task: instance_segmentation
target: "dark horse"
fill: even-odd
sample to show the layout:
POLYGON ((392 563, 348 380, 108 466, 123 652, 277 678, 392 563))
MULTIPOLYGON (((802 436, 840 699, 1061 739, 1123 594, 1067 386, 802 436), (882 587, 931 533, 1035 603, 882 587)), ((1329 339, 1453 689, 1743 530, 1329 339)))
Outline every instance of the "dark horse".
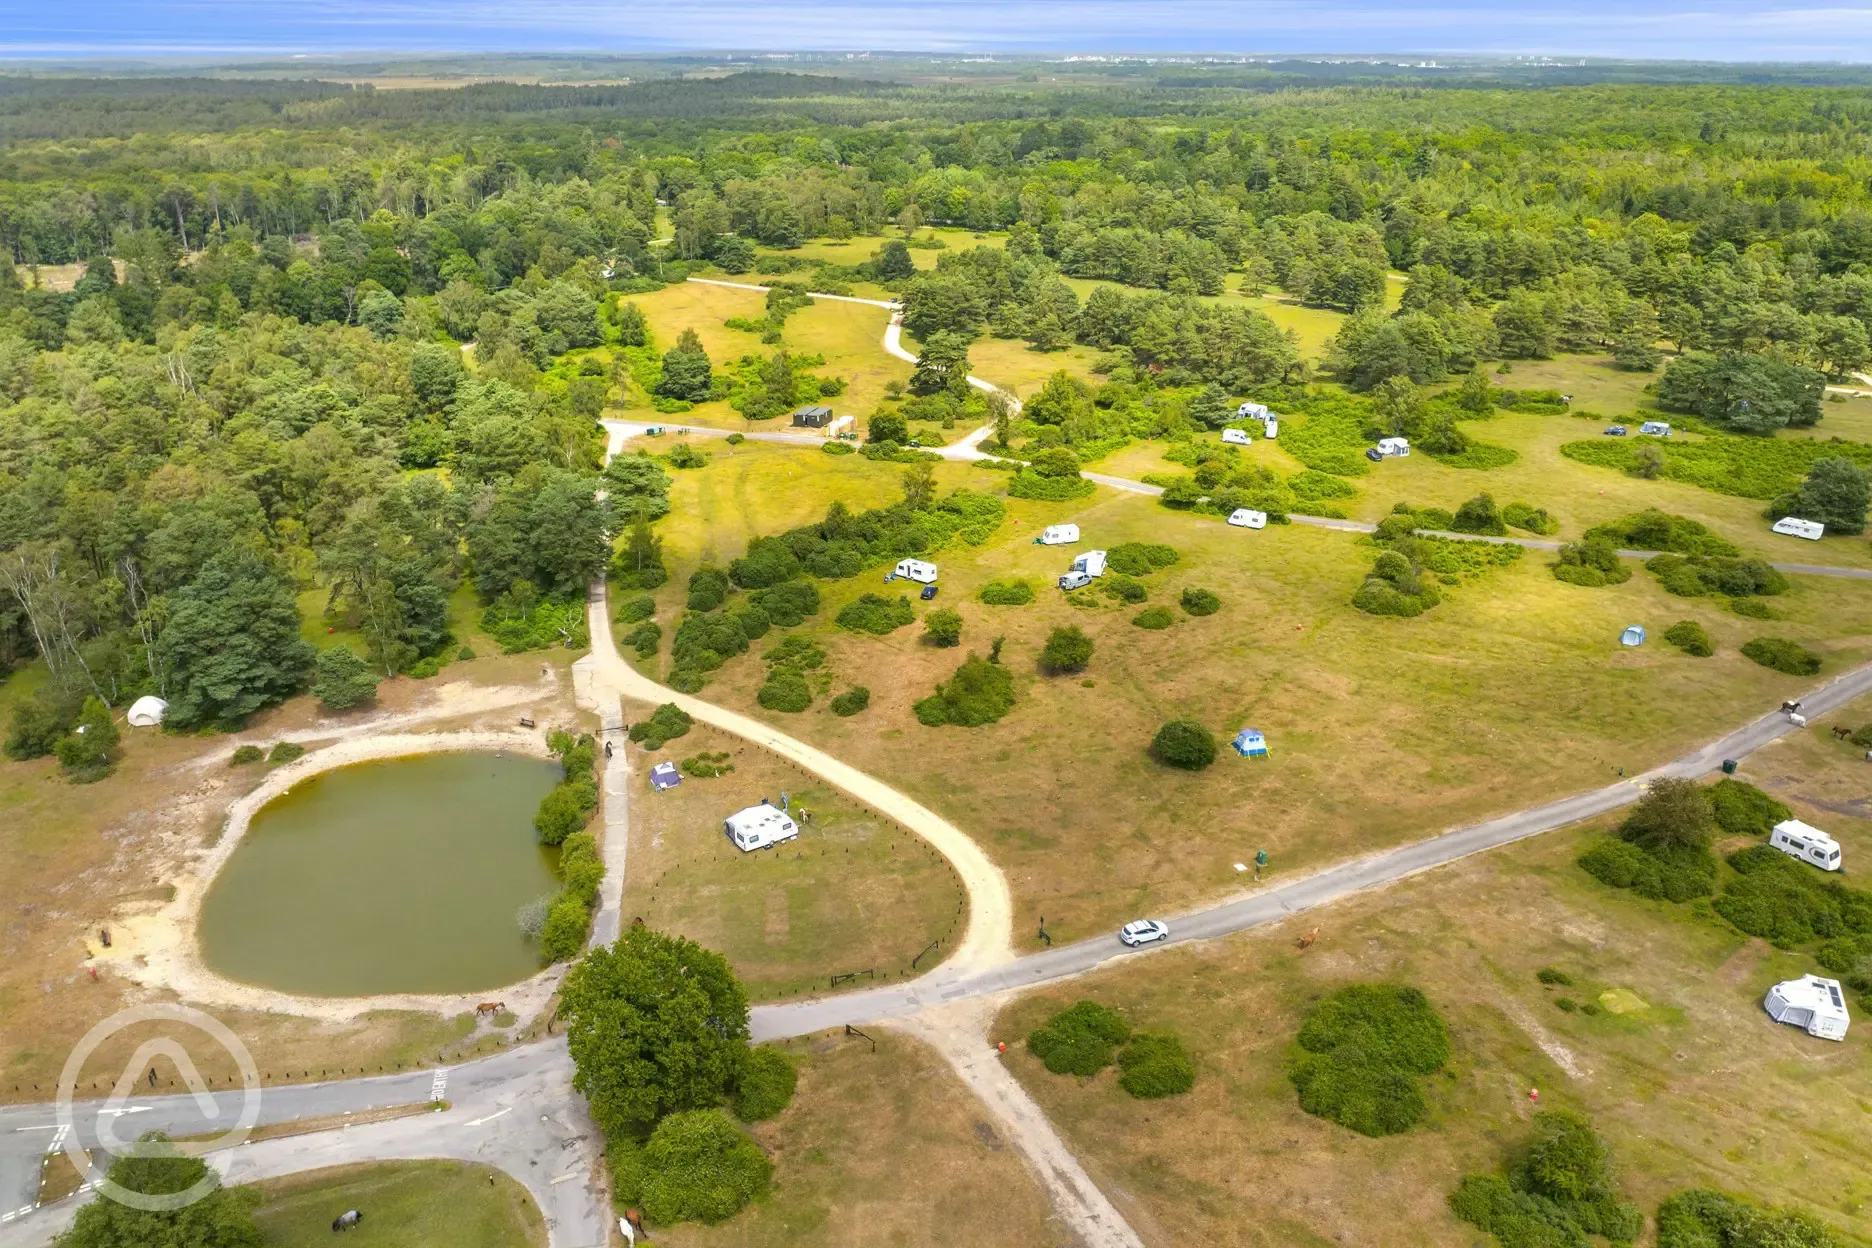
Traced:
POLYGON ((340 1215, 332 1224, 332 1232, 338 1232, 347 1231, 355 1228, 361 1223, 363 1215, 360 1211, 353 1209, 340 1215))

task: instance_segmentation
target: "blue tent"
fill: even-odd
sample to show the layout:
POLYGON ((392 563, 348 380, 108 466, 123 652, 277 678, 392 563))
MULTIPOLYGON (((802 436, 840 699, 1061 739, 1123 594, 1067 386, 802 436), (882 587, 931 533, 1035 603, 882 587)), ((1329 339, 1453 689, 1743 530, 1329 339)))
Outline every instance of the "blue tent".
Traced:
POLYGON ((1236 752, 1245 757, 1268 757, 1268 750, 1264 736, 1258 729, 1244 728, 1233 738, 1232 745, 1236 752))
POLYGON ((1646 639, 1646 633, 1644 627, 1637 625, 1626 627, 1620 637, 1620 644, 1629 647, 1635 647, 1641 645, 1646 639))
POLYGON ((681 776, 675 764, 667 761, 654 764, 650 773, 650 779, 654 789, 659 792, 681 784, 681 776))

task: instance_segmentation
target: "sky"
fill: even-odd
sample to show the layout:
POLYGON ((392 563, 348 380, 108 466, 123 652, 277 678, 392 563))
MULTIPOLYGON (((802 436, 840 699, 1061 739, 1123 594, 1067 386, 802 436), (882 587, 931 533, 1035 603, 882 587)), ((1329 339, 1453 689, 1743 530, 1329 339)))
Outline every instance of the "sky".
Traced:
POLYGON ((290 0, 82 0, 78 3, 0 0, 0 57, 327 55, 366 52, 665 52, 695 50, 791 51, 795 50, 1050 53, 1500 53, 1745 61, 1872 61, 1872 1, 1834 7, 1744 0, 1518 0, 967 0, 796 0, 290 0))

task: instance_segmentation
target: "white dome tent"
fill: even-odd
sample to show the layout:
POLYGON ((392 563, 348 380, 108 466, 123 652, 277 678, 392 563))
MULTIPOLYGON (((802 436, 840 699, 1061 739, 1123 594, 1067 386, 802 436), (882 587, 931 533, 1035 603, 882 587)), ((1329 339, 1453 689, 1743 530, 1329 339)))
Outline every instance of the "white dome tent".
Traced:
POLYGON ((167 701, 152 695, 146 695, 136 700, 128 710, 127 717, 129 724, 134 727, 157 727, 163 722, 168 706, 167 701))

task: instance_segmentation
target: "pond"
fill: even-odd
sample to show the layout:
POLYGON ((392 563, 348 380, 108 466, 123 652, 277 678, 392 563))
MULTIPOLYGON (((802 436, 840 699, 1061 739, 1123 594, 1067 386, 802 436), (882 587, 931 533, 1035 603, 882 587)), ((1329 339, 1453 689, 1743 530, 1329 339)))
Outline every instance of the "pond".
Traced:
POLYGON ((358 996, 388 993, 476 993, 517 982, 539 970, 537 954, 516 925, 518 908, 557 889, 556 851, 538 846, 531 821, 540 800, 561 776, 557 763, 494 753, 442 753, 349 766, 310 778, 260 809, 210 888, 200 916, 201 952, 206 966, 229 979, 305 995, 358 996))

